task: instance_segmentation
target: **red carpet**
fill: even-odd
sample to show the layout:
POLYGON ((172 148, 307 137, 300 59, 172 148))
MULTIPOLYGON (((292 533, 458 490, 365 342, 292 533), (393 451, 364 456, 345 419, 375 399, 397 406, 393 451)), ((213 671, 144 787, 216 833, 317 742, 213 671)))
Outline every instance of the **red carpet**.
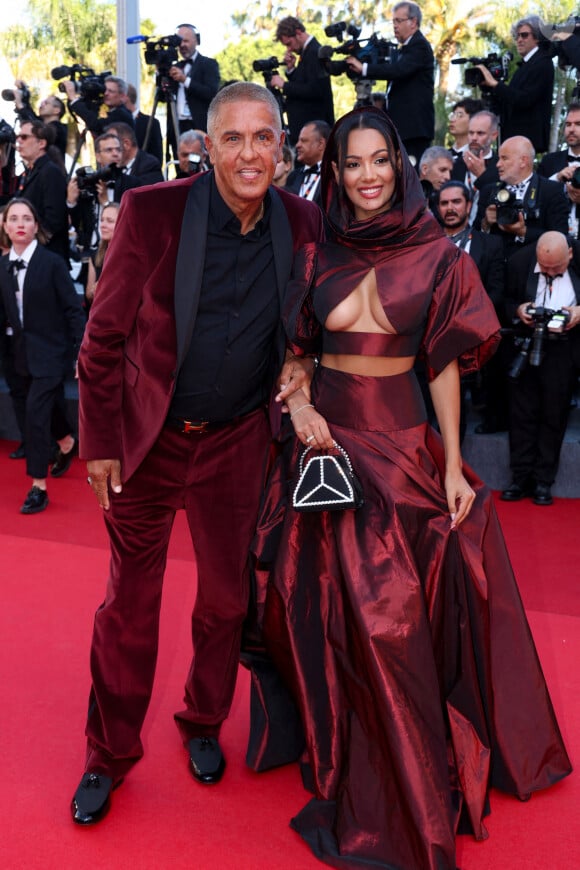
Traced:
MULTIPOLYGON (((144 735, 146 756, 114 795, 112 813, 96 829, 76 829, 70 820, 68 804, 82 772, 84 719, 88 686, 88 651, 93 613, 103 596, 107 565, 106 539, 99 510, 86 483, 84 467, 76 460, 67 476, 49 484, 50 505, 45 513, 27 518, 17 513, 28 488, 23 463, 6 459, 11 445, 0 441, 0 565, 3 599, 0 610, 1 668, 0 867, 21 870, 92 867, 110 870, 182 870, 291 870, 323 867, 288 827, 289 818, 308 800, 295 765, 257 776, 243 765, 248 725, 248 678, 241 669, 233 710, 222 734, 228 765, 223 782, 215 788, 200 786, 191 778, 171 715, 181 702, 183 680, 189 660, 189 614, 195 591, 191 547, 182 517, 177 520, 166 578, 157 681, 144 735)), ((532 629, 573 764, 580 756, 580 572, 577 543, 580 527, 580 502, 560 499, 552 508, 539 508, 528 502, 498 506, 532 629)), ((577 774, 525 804, 493 792, 486 843, 459 837, 458 863, 462 870, 574 870, 580 866, 580 780, 577 774)))

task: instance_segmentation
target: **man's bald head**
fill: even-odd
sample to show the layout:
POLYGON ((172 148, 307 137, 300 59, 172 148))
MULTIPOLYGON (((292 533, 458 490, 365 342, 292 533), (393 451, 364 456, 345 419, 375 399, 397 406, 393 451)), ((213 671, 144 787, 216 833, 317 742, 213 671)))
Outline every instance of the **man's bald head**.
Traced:
POLYGON ((542 273, 546 275, 554 276, 564 274, 568 267, 569 262, 572 256, 572 251, 567 238, 564 234, 556 231, 548 231, 539 237, 536 247, 536 255, 538 264, 542 273))
POLYGON ((532 173, 535 156, 535 150, 530 140, 523 136, 514 136, 505 140, 499 148, 497 169, 501 180, 509 184, 515 184, 526 179, 532 173))

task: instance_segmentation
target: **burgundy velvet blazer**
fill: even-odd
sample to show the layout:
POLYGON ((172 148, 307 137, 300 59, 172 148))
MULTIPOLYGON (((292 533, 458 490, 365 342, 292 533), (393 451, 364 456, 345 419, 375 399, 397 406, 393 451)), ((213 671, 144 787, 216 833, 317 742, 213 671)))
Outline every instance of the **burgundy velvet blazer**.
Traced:
MULTIPOLYGON (((120 459, 122 480, 130 478, 155 443, 166 418, 176 382, 194 327, 202 280, 210 194, 210 173, 132 190, 125 192, 116 229, 98 286, 79 357, 79 427, 81 456, 85 459, 120 459)), ((309 242, 323 237, 322 215, 317 206, 284 191, 270 187, 272 201, 271 230, 281 311, 295 252, 309 242)), ((279 328, 278 361, 282 363, 284 352, 283 328, 279 328)))

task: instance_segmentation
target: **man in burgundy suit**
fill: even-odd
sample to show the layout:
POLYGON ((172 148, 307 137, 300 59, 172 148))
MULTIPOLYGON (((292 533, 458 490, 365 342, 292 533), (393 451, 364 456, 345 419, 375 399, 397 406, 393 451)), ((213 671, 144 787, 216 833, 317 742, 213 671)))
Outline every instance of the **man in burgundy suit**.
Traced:
POLYGON ((192 617, 193 661, 186 681, 184 707, 175 717, 195 778, 202 783, 218 782, 226 765, 218 740, 221 723, 228 715, 237 675, 242 626, 249 600, 248 553, 258 510, 263 469, 272 436, 266 408, 281 367, 279 400, 308 382, 314 362, 287 359, 280 312, 295 250, 323 235, 319 208, 271 185, 283 140, 277 101, 263 86, 239 82, 220 91, 209 109, 207 146, 214 170, 188 179, 127 191, 79 358, 81 455, 88 461, 89 481, 103 510, 111 545, 110 573, 105 601, 96 613, 91 655, 92 686, 86 731, 88 742, 85 772, 72 801, 73 821, 87 826, 100 820, 110 805, 110 792, 143 754, 140 732, 151 696, 157 651, 159 610, 168 543, 176 509, 186 510, 196 554, 198 590, 192 617))

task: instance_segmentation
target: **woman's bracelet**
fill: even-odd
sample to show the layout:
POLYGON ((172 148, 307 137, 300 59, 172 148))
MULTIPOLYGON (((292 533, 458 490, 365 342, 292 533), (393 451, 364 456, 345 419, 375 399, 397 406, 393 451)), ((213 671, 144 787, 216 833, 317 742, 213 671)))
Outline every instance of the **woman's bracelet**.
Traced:
POLYGON ((297 414, 300 411, 306 408, 314 408, 313 404, 308 403, 301 406, 297 409, 294 411, 290 413, 290 419, 292 419, 296 413, 297 414))

